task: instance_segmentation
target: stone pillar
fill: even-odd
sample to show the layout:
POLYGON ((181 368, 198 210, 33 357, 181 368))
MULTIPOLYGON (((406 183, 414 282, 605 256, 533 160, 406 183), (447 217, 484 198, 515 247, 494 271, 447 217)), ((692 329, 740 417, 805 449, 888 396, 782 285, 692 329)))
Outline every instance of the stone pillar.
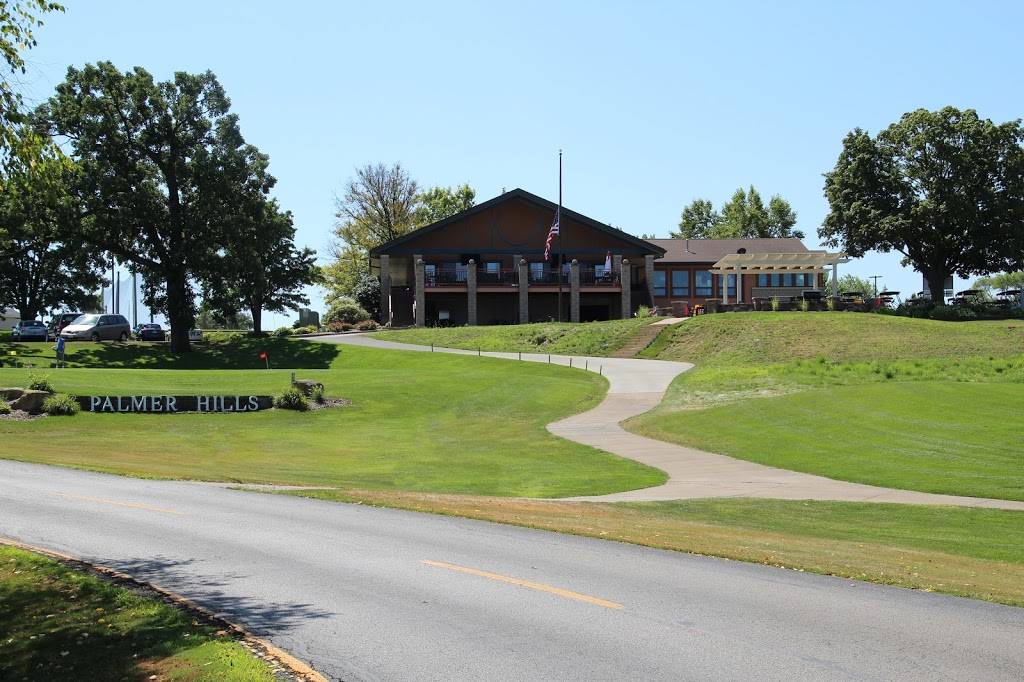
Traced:
POLYGON ((831 280, 832 298, 838 298, 839 294, 838 285, 838 277, 837 273, 838 269, 838 265, 835 261, 832 265, 832 273, 831 280))
POLYGON ((729 304, 728 283, 728 272, 723 269, 723 270, 719 276, 720 294, 723 304, 729 304))
POLYGON ((612 270, 614 274, 618 275, 621 273, 622 267, 621 267, 623 259, 621 254, 613 254, 612 259, 612 270))
POLYGON ((632 317, 631 290, 631 267, 628 259, 622 259, 620 266, 621 305, 621 319, 627 319, 632 317))
MULTIPOLYGON (((645 255, 644 264, 645 274, 650 302, 652 307, 655 305, 654 300, 653 286, 654 264, 655 257, 652 255, 645 255)), ((670 286, 669 282, 666 286, 670 286)))
POLYGON ((579 264, 577 260, 573 259, 570 265, 570 321, 578 323, 580 320, 580 277, 579 264))
POLYGON ((477 266, 474 259, 469 259, 467 266, 467 325, 472 326, 477 326, 477 266))
POLYGON ((740 304, 744 302, 743 276, 741 267, 737 266, 736 270, 737 294, 736 303, 740 304))
POLYGON ((415 271, 415 297, 414 301, 415 319, 415 326, 420 327, 425 326, 425 264, 421 255, 414 255, 415 271))
POLYGON ((520 324, 527 324, 529 320, 528 291, 529 286, 527 261, 516 255, 518 266, 519 307, 519 320, 520 324))
POLYGON ((391 288, 390 267, 390 255, 379 255, 380 273, 380 323, 385 325, 389 324, 391 320, 390 301, 391 288))

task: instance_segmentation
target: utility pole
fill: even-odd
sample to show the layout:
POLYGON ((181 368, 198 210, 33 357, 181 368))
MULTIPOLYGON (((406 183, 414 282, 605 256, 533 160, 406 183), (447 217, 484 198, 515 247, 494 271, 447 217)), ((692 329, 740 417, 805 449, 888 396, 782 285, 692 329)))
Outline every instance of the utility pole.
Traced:
POLYGON ((868 277, 873 280, 874 292, 874 297, 878 296, 877 280, 884 276, 879 275, 876 275, 868 277))

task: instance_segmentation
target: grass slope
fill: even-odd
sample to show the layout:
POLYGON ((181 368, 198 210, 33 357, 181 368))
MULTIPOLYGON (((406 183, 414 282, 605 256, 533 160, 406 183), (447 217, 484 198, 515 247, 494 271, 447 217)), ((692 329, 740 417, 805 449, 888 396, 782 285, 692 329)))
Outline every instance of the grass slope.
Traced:
MULTIPOLYGON (((592 407, 599 402, 608 383, 601 376, 561 367, 483 358, 390 351, 288 340, 270 342, 271 357, 314 358, 326 369, 303 370, 299 375, 324 382, 328 395, 351 399, 350 406, 307 413, 278 410, 248 414, 119 415, 82 413, 70 418, 46 418, 28 422, 0 421, 0 440, 18 445, 4 450, 4 457, 140 476, 542 497, 593 494, 657 485, 666 478, 661 471, 551 436, 544 427, 548 422, 592 407)), ((210 358, 201 350, 180 360, 166 357, 161 346, 74 344, 74 359, 104 357, 103 365, 123 366, 142 358, 141 365, 166 369, 108 369, 90 368, 47 370, 56 390, 76 394, 275 394, 287 387, 291 370, 197 370, 177 368, 212 365, 242 366, 259 346, 218 346, 210 358)), ((31 370, 0 368, 0 385, 25 385, 31 370)))
POLYGON ((675 380, 660 408, 627 422, 628 429, 648 436, 771 465, 865 483, 932 492, 1024 500, 1024 439, 1015 424, 1024 395, 1024 330, 1020 321, 1002 322, 952 323, 847 313, 754 313, 711 315, 689 321, 663 334, 657 356, 691 358, 702 364, 675 380))
POLYGON ((765 312, 761 313, 732 313, 701 316, 672 327, 644 352, 642 356, 668 360, 683 360, 705 366, 732 364, 775 363, 824 357, 829 360, 845 362, 940 358, 985 357, 1006 357, 1024 352, 1024 320, 963 322, 947 322, 861 313, 837 313, 765 312))
POLYGON ((387 492, 303 491, 290 494, 333 500, 366 503, 473 518, 770 565, 1024 606, 1024 512, 997 510, 866 503, 735 499, 714 499, 642 503, 580 503, 387 492))
POLYGON ((580 323, 540 323, 521 325, 402 329, 377 332, 374 336, 379 339, 397 342, 486 351, 531 352, 572 355, 604 356, 622 347, 643 326, 652 322, 655 318, 633 318, 633 319, 580 323))
POLYGON ((0 545, 0 669, 0 679, 25 680, 59 679, 70 680, 158 679, 196 682, 203 680, 273 681, 272 670, 231 638, 195 621, 187 614, 159 601, 118 587, 95 576, 70 569, 57 561, 15 548, 0 545))

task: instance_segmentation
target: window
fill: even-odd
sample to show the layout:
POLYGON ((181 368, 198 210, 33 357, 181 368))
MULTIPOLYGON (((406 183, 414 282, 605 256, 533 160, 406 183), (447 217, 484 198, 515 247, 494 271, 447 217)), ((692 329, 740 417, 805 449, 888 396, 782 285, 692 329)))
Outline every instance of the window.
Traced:
POLYGON ((771 285, 769 286, 775 287, 779 287, 783 286, 782 281, 782 274, 771 274, 771 285))
POLYGON ((673 270, 671 276, 671 288, 673 297, 689 297, 689 270, 673 270))
POLYGON ((424 273, 425 279, 427 283, 432 283, 436 281, 436 272, 437 266, 434 264, 424 264, 424 273))
POLYGON ((533 281, 539 281, 543 280, 544 274, 544 262, 529 262, 530 279, 533 281))
POLYGON ((467 278, 468 266, 464 263, 455 263, 454 265, 455 281, 460 282, 466 282, 467 278))
POLYGON ((767 274, 757 274, 757 287, 769 287, 769 280, 767 274))
POLYGON ((736 290, 737 288, 736 275, 734 274, 727 275, 728 296, 734 298, 736 297, 736 290))
POLYGON ((705 270, 701 270, 695 272, 695 295, 699 297, 709 297, 713 296, 713 287, 712 272, 705 270))
POLYGON ((501 262, 490 261, 485 264, 485 271, 490 274, 499 274, 501 262))
POLYGON ((666 296, 666 272, 662 270, 656 270, 653 274, 653 286, 654 296, 658 297, 662 297, 666 296))
POLYGON ((595 279, 599 280, 603 278, 606 274, 605 265, 601 264, 594 265, 595 279))

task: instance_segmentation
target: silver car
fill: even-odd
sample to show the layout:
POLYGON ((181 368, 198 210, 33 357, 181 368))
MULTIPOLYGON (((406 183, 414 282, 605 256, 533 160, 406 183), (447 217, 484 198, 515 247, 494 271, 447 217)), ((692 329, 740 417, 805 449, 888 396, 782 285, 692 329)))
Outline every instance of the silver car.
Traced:
POLYGON ((35 320, 28 320, 17 323, 11 331, 12 340, 17 341, 27 341, 31 340, 44 341, 48 339, 47 329, 41 321, 35 320))
POLYGON ((113 340, 127 341, 131 334, 130 324, 124 316, 115 314, 83 314, 61 330, 60 336, 68 340, 86 340, 90 341, 113 340))

